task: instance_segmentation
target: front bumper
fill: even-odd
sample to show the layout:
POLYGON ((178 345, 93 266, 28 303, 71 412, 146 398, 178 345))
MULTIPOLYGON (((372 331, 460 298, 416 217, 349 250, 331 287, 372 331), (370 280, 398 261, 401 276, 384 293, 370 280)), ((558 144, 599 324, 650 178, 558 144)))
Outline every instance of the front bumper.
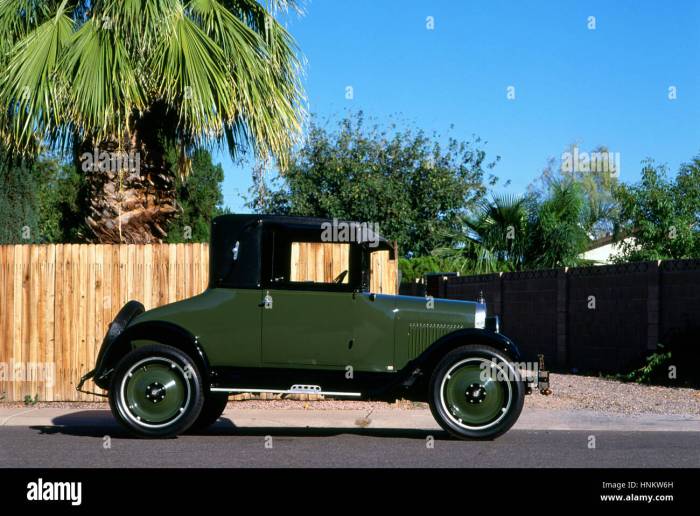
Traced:
POLYGON ((538 364, 535 372, 528 371, 527 380, 527 394, 531 394, 534 387, 543 395, 551 395, 552 391, 550 387, 549 376, 549 371, 546 370, 544 362, 544 356, 541 354, 538 355, 538 364))
POLYGON ((95 376, 96 370, 97 369, 93 369, 81 377, 79 384, 75 387, 77 391, 85 394, 89 394, 102 397, 109 397, 105 394, 94 391, 89 391, 82 388, 85 382, 91 379, 95 376))

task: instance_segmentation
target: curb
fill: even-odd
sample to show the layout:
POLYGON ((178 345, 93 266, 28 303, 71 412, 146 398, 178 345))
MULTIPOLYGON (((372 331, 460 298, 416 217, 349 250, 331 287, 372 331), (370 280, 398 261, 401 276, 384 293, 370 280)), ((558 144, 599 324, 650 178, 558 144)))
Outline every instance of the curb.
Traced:
MULTIPOLYGON (((339 428, 356 429, 361 428, 441 430, 429 411, 425 409, 333 410, 272 409, 242 409, 228 408, 217 424, 221 429, 227 425, 231 427, 290 428, 339 428)), ((649 414, 634 416, 611 414, 580 410, 558 410, 526 408, 513 428, 517 430, 540 431, 665 431, 700 432, 700 417, 649 414)), ((25 409, 0 409, 0 427, 22 426, 111 427, 118 425, 107 409, 86 410, 38 408, 25 409)))

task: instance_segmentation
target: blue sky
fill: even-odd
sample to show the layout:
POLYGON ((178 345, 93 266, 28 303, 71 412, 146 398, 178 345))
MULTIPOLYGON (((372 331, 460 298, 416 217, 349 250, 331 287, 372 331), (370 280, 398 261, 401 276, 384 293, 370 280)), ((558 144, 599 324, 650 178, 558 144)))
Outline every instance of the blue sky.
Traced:
MULTIPOLYGON (((304 17, 289 16, 289 27, 307 60, 305 84, 311 112, 324 118, 339 119, 350 110, 361 110, 380 123, 395 115, 417 127, 469 140, 474 133, 488 142, 485 148, 490 157, 502 156, 493 173, 512 183, 505 191, 521 194, 552 157, 559 157, 567 145, 577 142, 584 151, 603 144, 621 156, 621 181, 633 182, 639 178, 640 162, 648 156, 668 165, 674 174, 680 164, 700 152, 700 1, 625 0, 605 1, 567 0, 512 1, 308 0, 304 17), (345 88, 352 85, 355 99, 345 100, 345 88), (515 100, 507 100, 507 87, 515 87, 515 100), (671 86, 676 87, 677 99, 668 100, 671 86), (434 18, 434 30, 426 28, 427 17, 434 18), (588 28, 590 16, 595 17, 595 31, 588 28)), ((214 156, 225 168, 224 194, 226 205, 236 212, 245 211, 241 197, 251 184, 250 164, 236 165, 222 152, 214 156)))

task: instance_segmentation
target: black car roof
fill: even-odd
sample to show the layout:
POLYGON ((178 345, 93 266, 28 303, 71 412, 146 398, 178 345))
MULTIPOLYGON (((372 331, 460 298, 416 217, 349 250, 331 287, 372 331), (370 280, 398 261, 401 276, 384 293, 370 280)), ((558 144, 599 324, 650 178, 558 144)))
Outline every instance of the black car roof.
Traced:
MULTIPOLYGON (((324 224, 342 223, 359 225, 364 224, 359 222, 340 219, 335 219, 312 217, 290 216, 266 214, 227 214, 215 217, 211 223, 215 224, 229 225, 239 227, 251 222, 258 221, 279 226, 288 227, 291 229, 304 229, 321 231, 324 224)), ((391 248, 394 246, 380 234, 375 232, 371 229, 365 235, 368 241, 375 241, 375 235, 377 241, 384 245, 381 247, 391 248)))
MULTIPOLYGON (((315 234, 311 240, 320 241, 324 238, 323 232, 329 227, 323 225, 351 221, 345 221, 322 218, 272 215, 248 214, 228 214, 217 217, 212 221, 210 249, 210 287, 247 288, 260 288, 263 277, 263 227, 271 226, 292 238, 300 237, 303 241, 309 232, 315 234)), ((355 228, 354 236, 346 235, 365 249, 363 252, 372 252, 376 250, 388 250, 393 260, 395 253, 394 246, 373 230, 368 223, 366 227, 355 228)), ((357 248, 351 252, 351 256, 358 256, 357 248)))

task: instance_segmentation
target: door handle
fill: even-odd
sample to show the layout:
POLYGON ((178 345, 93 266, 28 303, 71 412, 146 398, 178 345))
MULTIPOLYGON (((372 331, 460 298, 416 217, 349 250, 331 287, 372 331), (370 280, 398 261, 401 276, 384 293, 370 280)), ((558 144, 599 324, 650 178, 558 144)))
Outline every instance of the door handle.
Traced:
POLYGON ((272 305, 273 301, 272 297, 269 292, 270 291, 267 291, 264 298, 261 302, 258 303, 258 307, 261 307, 267 309, 272 309, 272 305))

